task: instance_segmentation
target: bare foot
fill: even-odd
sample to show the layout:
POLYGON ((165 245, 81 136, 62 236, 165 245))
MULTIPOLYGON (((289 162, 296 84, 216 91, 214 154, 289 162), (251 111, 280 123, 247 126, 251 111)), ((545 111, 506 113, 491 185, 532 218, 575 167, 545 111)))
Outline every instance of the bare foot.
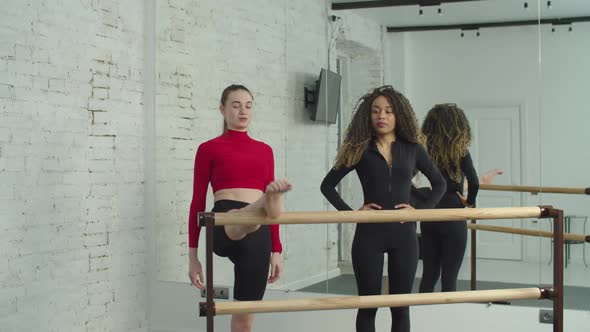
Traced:
MULTIPOLYGON (((225 225, 224 227, 226 234, 231 240, 236 241, 243 239, 247 234, 252 233, 256 231, 260 228, 260 225, 225 225)), ((228 213, 238 212, 253 211, 249 209, 250 205, 242 209, 236 209, 228 211, 228 213)))
POLYGON ((273 219, 279 217, 282 209, 282 204, 281 200, 282 194, 292 189, 292 184, 285 179, 280 180, 276 180, 272 182, 266 187, 265 198, 265 205, 264 207, 267 217, 273 219))
MULTIPOLYGON (((258 200, 241 209, 228 211, 228 213, 235 212, 260 212, 262 218, 265 216, 269 218, 277 218, 281 212, 281 197, 283 193, 291 190, 293 185, 284 179, 282 180, 276 180, 270 183, 266 188, 265 194, 258 200)), ((260 227, 260 225, 226 225, 224 228, 227 235, 231 240, 237 241, 243 239, 248 234, 257 231, 260 227)))
POLYGON ((483 174, 479 179, 480 184, 492 184, 493 180, 495 176, 503 174, 503 171, 498 169, 493 169, 483 174))

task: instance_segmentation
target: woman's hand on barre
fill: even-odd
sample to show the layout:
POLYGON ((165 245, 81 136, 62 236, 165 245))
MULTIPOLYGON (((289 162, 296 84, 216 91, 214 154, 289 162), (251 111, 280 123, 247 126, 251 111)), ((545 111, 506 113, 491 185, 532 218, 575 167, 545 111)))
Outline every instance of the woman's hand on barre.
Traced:
MULTIPOLYGON (((403 203, 402 204, 398 204, 394 206, 394 208, 402 210, 414 210, 416 209, 409 204, 403 203)), ((400 222, 400 224, 403 224, 405 222, 400 222)))
POLYGON ((366 210, 381 210, 382 208, 381 206, 374 203, 369 203, 362 206, 358 209, 359 211, 366 210))
POLYGON ((398 204, 394 206, 396 209, 405 210, 415 210, 415 208, 408 204, 404 203, 400 204, 398 204))

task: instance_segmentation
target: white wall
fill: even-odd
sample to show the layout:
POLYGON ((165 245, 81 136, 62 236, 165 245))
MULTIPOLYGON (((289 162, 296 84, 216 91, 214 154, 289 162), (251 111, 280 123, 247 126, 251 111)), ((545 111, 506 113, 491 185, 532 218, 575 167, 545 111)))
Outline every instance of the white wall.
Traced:
MULTIPOLYGON (((328 20, 327 2, 268 2, 225 5, 216 1, 191 2, 187 1, 158 1, 158 19, 156 127, 158 270, 159 280, 187 282, 186 227, 188 206, 190 202, 194 156, 198 144, 219 134, 222 120, 217 110, 221 89, 233 82, 243 83, 253 91, 256 105, 251 135, 270 144, 275 149, 276 177, 285 176, 295 184, 295 190, 287 195, 284 209, 294 211, 322 211, 329 207, 319 190, 319 184, 332 164, 337 148, 337 127, 312 122, 304 109, 303 86, 313 86, 321 68, 328 66, 328 40, 336 31, 328 20), (215 17, 224 17, 223 24, 215 17)), ((275 287, 292 289, 325 279, 329 275, 337 274, 336 227, 323 225, 281 226, 285 274, 275 287)), ((356 43, 356 48, 370 48, 352 37, 371 36, 367 41, 381 60, 382 55, 380 26, 350 13, 343 13, 339 42, 356 43)), ((225 259, 216 259, 216 283, 230 285, 233 281, 232 265, 225 259)), ((200 246, 200 257, 204 258, 204 246, 200 246)), ((330 69, 337 71, 333 60, 330 69)), ((208 209, 213 205, 210 194, 208 209)), ((337 54, 335 47, 329 51, 337 54)))
POLYGON ((120 4, 115 1, 3 1, 0 13, 0 330, 5 331, 147 331, 147 289, 146 246, 143 198, 143 86, 142 79, 143 53, 142 1, 126 1, 120 4))
MULTIPOLYGON (((547 186, 590 187, 590 175, 587 171, 587 164, 590 159, 590 152, 585 144, 590 140, 590 132, 587 125, 590 120, 590 116, 587 95, 590 84, 590 23, 580 23, 573 26, 572 32, 568 32, 564 27, 558 27, 556 32, 552 33, 549 27, 544 27, 542 31, 541 56, 541 125, 541 184, 547 186)), ((565 210, 566 214, 590 216, 589 196, 545 195, 541 198, 543 202, 550 203, 565 210)), ((575 232, 582 232, 581 225, 576 225, 575 232)), ((586 225, 587 234, 590 233, 590 225, 586 225)), ((579 250, 576 255, 581 258, 579 250)))
MULTIPOLYGON (((585 171, 584 163, 590 159, 590 154, 583 143, 590 138, 585 126, 589 119, 585 97, 589 85, 590 25, 585 23, 575 24, 572 33, 561 27, 553 34, 549 26, 509 28, 491 29, 482 29, 480 38, 470 31, 461 39, 459 31, 418 32, 408 33, 390 33, 385 36, 386 52, 386 81, 401 87, 409 97, 418 115, 421 119, 433 104, 443 102, 456 102, 460 104, 520 104, 524 113, 522 182, 518 184, 557 186, 587 187, 590 182, 590 174, 585 171), (539 63, 539 48, 541 52, 541 63, 539 63)), ((565 210, 566 214, 590 216, 587 196, 558 195, 543 195, 535 196, 522 194, 522 205, 551 204, 565 210)), ((542 270, 548 270, 544 265, 550 261, 550 241, 543 241, 530 237, 523 237, 523 261, 537 265, 537 280, 540 261, 542 270)), ((582 245, 572 246, 572 264, 582 267, 582 245)), ((523 223, 523 228, 539 228, 539 224, 529 220, 523 223)), ((572 225, 572 232, 582 233, 583 225, 579 222, 572 225)), ((590 276, 588 269, 582 269, 582 275, 590 276)), ((549 223, 543 223, 542 228, 549 230, 549 223)), ((590 253, 586 245, 586 256, 590 253)))
MULTIPOLYGON (((156 226, 158 268, 151 294, 152 298, 151 322, 156 328, 187 329, 194 327, 194 320, 170 319, 180 309, 193 314, 199 299, 194 289, 187 287, 186 222, 190 193, 194 155, 198 144, 217 135, 221 128, 221 118, 217 111, 219 94, 224 87, 233 82, 241 82, 253 90, 256 107, 251 135, 270 144, 275 150, 276 176, 285 176, 295 183, 295 190, 286 196, 285 210, 299 211, 310 210, 320 211, 330 208, 318 189, 319 185, 333 161, 337 146, 337 129, 334 124, 328 127, 310 121, 303 107, 303 86, 313 86, 321 67, 328 67, 328 40, 333 28, 328 21, 327 2, 261 2, 236 8, 213 2, 200 2, 196 11, 194 3, 179 1, 171 2, 157 1, 157 93, 155 115, 157 191, 156 226), (220 26, 215 17, 221 17, 232 24, 220 26)), ((281 226, 281 235, 285 250, 283 255, 285 271, 277 288, 295 289, 337 274, 336 226, 281 226)), ((351 13, 338 13, 344 23, 337 42, 349 44, 349 49, 373 50, 380 64, 382 51, 380 27, 351 13), (354 36, 375 36, 354 41, 354 36)), ((233 280, 232 266, 226 260, 215 258, 216 284, 232 285, 233 280)), ((335 57, 341 49, 333 46, 330 69, 335 71, 335 57)), ((199 256, 204 260, 203 245, 199 256)), ((379 70, 377 82, 383 81, 379 70)), ((359 83, 351 86, 358 90, 359 83)), ((213 204, 210 197, 208 208, 213 204)))
MULTIPOLYGON (((335 130, 308 121, 303 109, 303 84, 313 84, 321 67, 327 64, 328 15, 327 2, 288 2, 260 1, 254 5, 250 3, 175 0, 155 2, 98 0, 85 0, 74 2, 38 2, 4 1, 0 14, 0 315, 1 331, 146 331, 150 321, 155 330, 186 330, 201 327, 204 320, 195 318, 198 299, 195 290, 186 284, 186 219, 194 154, 197 144, 218 134, 221 119, 215 111, 220 90, 229 83, 242 82, 253 89, 258 107, 252 135, 269 142, 275 150, 278 176, 286 175, 297 184, 296 191, 288 195, 285 205, 288 210, 328 209, 317 187, 335 155, 335 130), (157 79, 156 107, 151 98, 157 79), (144 16, 144 6, 150 7, 151 14, 144 16), (164 202, 172 196, 173 204, 164 202)), ((544 93, 541 128, 552 124, 553 108, 561 107, 560 99, 548 96, 556 90, 566 94, 574 107, 563 107, 567 128, 583 129, 577 110, 582 109, 587 68, 587 30, 577 28, 571 38, 582 34, 583 39, 544 40, 547 61, 554 57, 565 70, 547 69, 540 74, 556 78, 566 72, 576 85, 541 85, 544 93), (571 49, 578 58, 565 59, 558 49, 571 49)), ((286 272, 282 288, 312 281, 309 271, 328 271, 335 268, 334 228, 283 227, 286 272), (309 257, 317 257, 329 247, 331 259, 306 265, 309 257)), ((353 49, 377 51, 368 63, 360 57, 359 62, 379 68, 380 40, 378 26, 353 14, 336 12, 345 20, 343 41, 352 41, 353 49)), ((307 317, 323 318, 327 328, 340 324, 347 329, 353 320, 352 312, 341 312, 344 316, 320 313, 260 316, 256 326, 286 326, 308 330, 307 317)), ((555 136, 548 136, 544 144, 552 154, 572 156, 555 136)), ((536 171, 544 177, 560 175, 559 186, 570 181, 555 163, 536 171)), ((584 182, 590 182, 580 168, 587 159, 582 153, 569 165, 584 182)), ((586 201, 561 201, 568 211, 585 212, 586 201)), ((401 82, 412 93, 412 75, 404 71, 401 82)), ((587 313, 568 313, 572 327, 579 318, 588 321, 587 313)), ((405 64, 411 64, 412 47, 401 47, 405 64)), ((585 142, 587 131, 567 136, 574 141, 585 142)), ((380 74, 370 73, 363 82, 380 82, 380 74)), ((431 320, 418 320, 420 309, 414 310, 415 327, 431 320)), ((215 261, 221 272, 229 266, 215 261)), ((287 295, 270 291, 269 298, 287 295)), ((521 311, 501 312, 503 318, 521 311)), ((532 308, 525 315, 537 316, 532 308)), ((385 64, 397 63, 386 57, 385 64)), ((343 48, 332 52, 343 54, 343 48)))
MULTIPOLYGON (((286 177, 294 183, 296 189, 285 198, 285 208, 289 210, 326 210, 319 189, 319 184, 326 171, 329 130, 321 124, 312 122, 303 107, 303 86, 314 84, 321 68, 327 66, 326 3, 317 1, 301 2, 260 1, 243 3, 211 1, 158 1, 157 14, 158 25, 157 62, 158 86, 156 103, 157 193, 158 279, 186 282, 187 258, 187 217, 192 191, 194 157, 197 145, 220 134, 222 119, 218 111, 219 97, 224 87, 232 83, 244 84, 253 91, 255 102, 254 120, 250 133, 254 138, 267 142, 274 148, 277 178, 286 177)), ((317 275, 324 279, 328 267, 325 259, 327 235, 325 225, 281 227, 284 255, 285 273, 279 286, 317 275), (294 239, 306 239, 305 243, 294 239)), ((216 284, 233 285, 233 268, 227 259, 216 259, 216 284)), ((200 258, 204 260, 204 245, 200 245, 200 258)), ((209 195, 207 210, 212 207, 212 195, 209 195)), ((205 244, 203 235, 200 243, 205 244)))
MULTIPOLYGON (((303 110, 303 85, 312 84, 327 61, 327 2, 260 2, 256 5, 212 2, 172 1, 146 2, 149 14, 145 16, 143 3, 97 0, 58 4, 17 2, 3 3, 0 57, 0 148, 2 237, 1 322, 6 330, 146 330, 148 304, 145 298, 147 284, 156 290, 167 283, 157 283, 157 276, 186 283, 186 218, 194 152, 199 142, 217 135, 221 121, 216 111, 218 94, 230 82, 246 83, 255 93, 260 121, 256 121, 251 135, 269 142, 275 149, 278 176, 289 176, 299 190, 288 196, 285 207, 292 210, 322 210, 328 208, 317 187, 335 155, 335 131, 309 121, 303 110), (159 83, 154 108, 153 92, 156 79, 159 83), (151 94, 143 98, 144 82, 151 94), (151 224, 154 218, 167 223, 151 224), (164 203, 171 196, 175 204, 164 203)), ((335 258, 328 263, 316 253, 329 250, 326 226, 315 228, 296 227, 283 233, 286 272, 282 287, 302 285, 325 277, 326 271, 337 268, 335 258), (306 265, 309 257, 319 257, 314 266, 306 265)), ((363 35, 363 30, 347 24, 345 33, 363 35)), ((163 299, 151 297, 157 305, 163 299)))

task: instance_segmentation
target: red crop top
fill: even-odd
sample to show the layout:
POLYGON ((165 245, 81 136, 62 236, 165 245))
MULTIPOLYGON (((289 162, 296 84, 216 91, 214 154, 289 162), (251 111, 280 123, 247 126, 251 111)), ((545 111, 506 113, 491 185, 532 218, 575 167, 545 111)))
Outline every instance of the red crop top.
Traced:
MULTIPOLYGON (((250 138, 246 132, 228 130, 223 135, 203 143, 198 148, 195 159, 193 191, 193 196, 190 208, 188 224, 189 247, 197 248, 200 232, 200 227, 197 220, 197 212, 205 212, 207 190, 210 182, 214 193, 220 189, 243 188, 259 189, 264 192, 267 185, 274 180, 274 160, 272 148, 266 144, 250 138)), ((279 235, 279 225, 270 225, 272 252, 282 252, 282 246, 279 235)))

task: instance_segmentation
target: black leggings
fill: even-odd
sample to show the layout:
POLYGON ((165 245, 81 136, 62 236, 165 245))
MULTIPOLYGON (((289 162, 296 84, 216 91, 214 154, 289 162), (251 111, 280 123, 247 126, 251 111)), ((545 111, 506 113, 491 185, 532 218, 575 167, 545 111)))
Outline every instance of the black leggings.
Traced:
MULTIPOLYGON (((262 224, 258 230, 247 235, 243 239, 236 241, 230 239, 227 235, 223 226, 215 226, 214 231, 213 252, 219 256, 229 258, 234 265, 234 299, 240 301, 261 300, 265 292, 269 271, 271 248, 271 240, 269 227, 262 224)), ((212 212, 226 212, 233 209, 240 209, 248 205, 248 203, 238 201, 226 200, 218 200, 214 205, 212 212)))
MULTIPOLYGON (((402 294, 411 293, 416 271, 418 259, 418 246, 415 223, 405 223, 403 224, 358 224, 356 230, 352 246, 352 262, 359 295, 380 295, 381 291, 383 271, 384 254, 388 253, 389 294, 402 294)), ((410 316, 409 307, 390 307, 392 318, 391 331, 400 332, 410 332, 410 316)), ((357 332, 375 332, 375 319, 377 308, 370 309, 358 309, 355 328, 357 332)))
POLYGON ((419 293, 433 292, 436 284, 442 273, 441 284, 441 289, 443 292, 456 291, 456 287, 458 275, 465 252, 467 240, 467 232, 466 221, 437 222, 432 222, 420 223, 422 240, 422 249, 423 271, 422 277, 419 289, 419 293))

